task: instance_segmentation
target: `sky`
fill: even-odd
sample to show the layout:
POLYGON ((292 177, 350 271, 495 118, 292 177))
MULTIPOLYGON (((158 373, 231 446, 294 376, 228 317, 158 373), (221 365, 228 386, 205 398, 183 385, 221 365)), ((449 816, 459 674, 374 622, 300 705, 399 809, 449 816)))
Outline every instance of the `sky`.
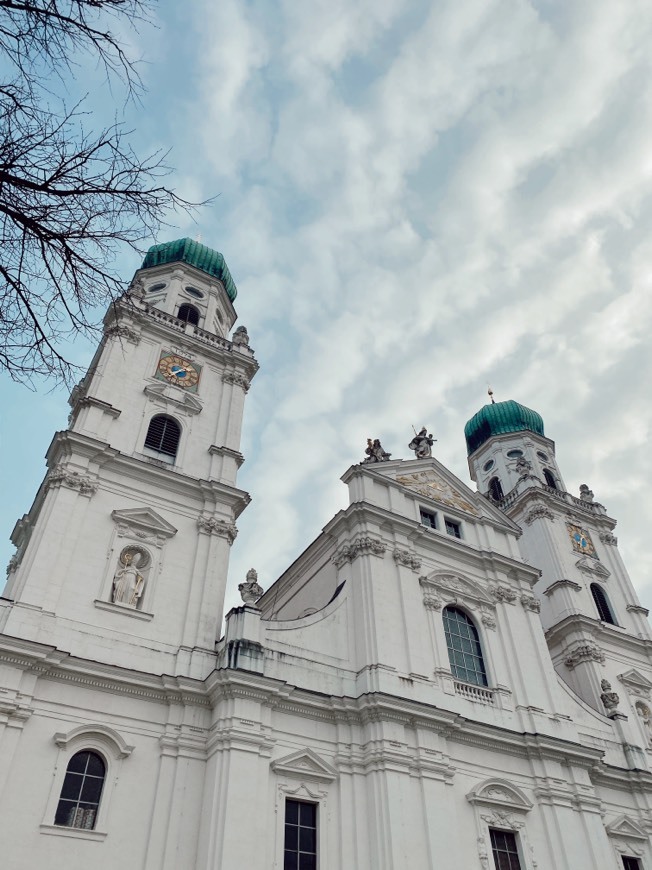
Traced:
MULTIPOLYGON (((367 437, 378 438, 394 458, 408 458, 412 427, 427 426, 437 439, 434 455, 469 485, 463 425, 486 401, 490 383, 498 400, 514 399, 541 413, 569 492, 587 482, 618 524, 619 547, 643 604, 652 609, 652 572, 646 548, 652 519, 650 451, 652 348, 652 6, 645 0, 314 0, 191 0, 183 4, 165 0, 157 6, 157 26, 128 37, 144 62, 145 94, 140 105, 127 108, 138 150, 170 149, 171 185, 189 199, 217 198, 192 221, 185 217, 151 243, 191 235, 223 253, 239 289, 236 306, 261 366, 247 397, 239 483, 254 499, 241 518, 230 566, 226 608, 240 603, 237 587, 252 566, 266 589, 348 501, 341 473, 363 458, 367 437)), ((14 548, 4 539, 28 508, 45 471, 43 457, 54 431, 66 427, 67 393, 45 384, 30 391, 1 378, 0 557, 7 562, 14 548)), ((140 260, 127 251, 119 264, 127 285, 140 260)), ((89 362, 93 347, 80 341, 72 351, 81 366, 89 362)))

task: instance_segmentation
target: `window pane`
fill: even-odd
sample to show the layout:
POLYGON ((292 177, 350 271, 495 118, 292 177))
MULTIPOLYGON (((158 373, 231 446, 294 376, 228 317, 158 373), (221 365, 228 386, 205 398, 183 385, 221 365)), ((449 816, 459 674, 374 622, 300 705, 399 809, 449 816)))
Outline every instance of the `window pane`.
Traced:
POLYGON ((98 805, 103 785, 103 779, 92 777, 86 777, 81 792, 80 800, 86 803, 92 803, 98 805))
POLYGON ((63 787, 61 793, 61 799, 67 799, 78 800, 84 779, 81 774, 67 773, 65 777, 63 787))
POLYGON ((104 777, 105 773, 105 767, 104 763, 100 757, 94 753, 88 753, 88 763, 86 771, 88 775, 104 777))
POLYGON ((76 808, 76 802, 60 800, 57 809, 55 817, 55 825, 72 826, 72 822, 76 808))
POLYGON ((316 807, 314 804, 306 803, 299 803, 299 810, 300 824, 303 826, 307 826, 314 827, 316 823, 316 807))
POLYGON ((299 835, 299 830, 298 826, 286 824, 285 827, 285 849, 292 849, 296 851, 298 849, 299 835))
POLYGON ((307 855, 302 853, 299 858, 299 870, 316 870, 316 855, 312 854, 307 855))
POLYGON ((298 856, 296 851, 288 851, 286 850, 284 854, 284 870, 298 870, 298 856))
POLYGON ((316 838, 316 832, 313 827, 300 828, 299 843, 299 848, 301 852, 308 852, 313 853, 315 852, 316 838))
POLYGON ((79 752, 73 756, 70 760, 67 768, 68 772, 85 773, 86 767, 90 753, 86 752, 79 752))
POLYGON ((286 823, 298 824, 299 803, 291 800, 286 800, 286 814, 285 819, 286 823))

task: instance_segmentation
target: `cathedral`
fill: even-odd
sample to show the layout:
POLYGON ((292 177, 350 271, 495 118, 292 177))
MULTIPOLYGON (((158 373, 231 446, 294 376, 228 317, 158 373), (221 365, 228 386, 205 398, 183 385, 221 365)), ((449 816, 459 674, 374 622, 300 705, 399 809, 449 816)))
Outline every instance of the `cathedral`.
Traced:
POLYGON ((619 553, 614 520, 585 484, 577 495, 568 493, 541 415, 513 400, 486 404, 468 422, 464 431, 472 486, 460 480, 432 456, 432 436, 424 429, 414 435, 410 459, 392 459, 377 439, 342 476, 350 501, 266 591, 252 569, 240 585, 242 603, 222 617, 229 556, 249 495, 237 485, 244 401, 258 367, 246 328, 236 325, 236 286, 222 254, 198 242, 184 239, 151 247, 125 293, 106 314, 103 339, 83 380, 72 390, 69 429, 55 434, 47 453, 47 471, 29 512, 17 521, 11 537, 16 547, 0 606, 0 820, 3 870, 116 870, 591 870, 652 870, 652 632, 619 553))

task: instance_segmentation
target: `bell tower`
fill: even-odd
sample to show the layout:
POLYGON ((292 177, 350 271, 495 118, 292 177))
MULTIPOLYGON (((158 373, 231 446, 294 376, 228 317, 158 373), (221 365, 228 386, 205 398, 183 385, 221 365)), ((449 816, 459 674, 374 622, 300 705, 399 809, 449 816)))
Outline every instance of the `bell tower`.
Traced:
POLYGON ((512 400, 496 403, 492 401, 470 419, 465 428, 470 472, 480 491, 500 507, 522 530, 519 546, 525 560, 541 569, 541 577, 533 589, 541 604, 541 617, 552 659, 559 674, 588 705, 605 714, 603 679, 617 686, 629 670, 624 664, 638 651, 646 660, 652 636, 645 608, 641 607, 621 557, 614 532, 616 522, 584 483, 577 497, 567 491, 555 457, 555 443, 545 436, 541 415, 512 400))
POLYGON ((236 287, 222 254, 188 238, 151 247, 125 294, 112 305, 104 320, 104 336, 85 377, 72 391, 69 429, 56 434, 47 453, 47 473, 28 514, 17 522, 11 538, 18 549, 11 562, 5 596, 11 603, 0 612, 0 628, 6 633, 53 645, 76 656, 147 671, 203 677, 210 669, 222 613, 230 547, 237 536, 236 519, 250 499, 235 483, 241 462, 240 441, 245 395, 258 368, 244 326, 234 331, 236 287))

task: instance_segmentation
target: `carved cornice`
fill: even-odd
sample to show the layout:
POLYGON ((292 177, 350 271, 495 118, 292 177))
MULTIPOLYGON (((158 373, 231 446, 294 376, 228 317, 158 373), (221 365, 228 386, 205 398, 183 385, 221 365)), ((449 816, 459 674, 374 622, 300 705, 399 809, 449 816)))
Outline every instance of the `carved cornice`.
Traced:
POLYGON ((199 516, 197 520, 198 529, 207 534, 226 538, 231 546, 235 540, 238 532, 236 525, 214 517, 207 517, 199 516))
POLYGON ((115 324, 106 328, 104 333, 107 338, 111 339, 116 338, 122 341, 126 341, 131 344, 136 345, 140 342, 141 335, 140 332, 130 327, 123 324, 121 325, 115 324))
POLYGON ((233 449, 223 446, 211 445, 208 449, 209 454, 213 455, 226 456, 234 459, 239 469, 239 467, 244 463, 245 459, 242 453, 233 449))
POLYGON ((626 610, 629 612, 638 613, 648 618, 650 610, 638 604, 633 604, 631 603, 626 605, 626 610))
POLYGON ((352 562, 360 556, 367 555, 372 555, 380 558, 384 557, 386 550, 386 545, 382 540, 368 536, 360 536, 341 546, 331 558, 337 568, 348 562, 352 562))
POLYGON ((168 405, 172 405, 179 410, 188 414, 193 415, 200 413, 203 407, 202 404, 197 397, 191 394, 183 392, 177 387, 160 383, 152 383, 146 385, 143 390, 149 400, 158 405, 164 407, 168 405))
POLYGON ((617 546, 618 542, 617 537, 610 532, 599 532, 599 538, 602 543, 609 546, 617 546))
POLYGON ((250 387, 250 380, 243 374, 239 372, 231 371, 228 370, 223 373, 222 378, 223 382, 239 386, 240 386, 246 394, 250 387))
POLYGON ((83 475, 76 471, 72 471, 66 468, 62 465, 57 465, 48 472, 45 479, 45 484, 46 490, 56 487, 62 486, 78 491, 80 495, 90 498, 94 495, 98 488, 98 484, 96 480, 87 475, 83 475))
POLYGON ((597 576, 605 580, 610 576, 610 572, 597 560, 583 556, 575 563, 576 567, 584 573, 597 576))
POLYGON ((421 560, 414 554, 406 550, 397 549, 393 550, 393 557, 397 564, 402 565, 411 569, 416 572, 420 570, 421 566, 421 560))
POLYGON ((596 644, 587 641, 578 643, 570 648, 563 660, 563 662, 570 671, 578 665, 585 662, 595 661, 603 664, 605 661, 605 654, 596 644))
POLYGON ((110 515, 116 524, 116 533, 118 537, 129 537, 143 543, 154 545, 158 548, 162 547, 166 540, 172 537, 177 533, 177 529, 165 520, 150 508, 137 508, 133 509, 115 510, 110 515))
POLYGON ((544 590, 543 594, 548 595, 559 589, 568 588, 574 591, 581 591, 582 586, 579 584, 566 578, 562 578, 554 582, 544 590))

